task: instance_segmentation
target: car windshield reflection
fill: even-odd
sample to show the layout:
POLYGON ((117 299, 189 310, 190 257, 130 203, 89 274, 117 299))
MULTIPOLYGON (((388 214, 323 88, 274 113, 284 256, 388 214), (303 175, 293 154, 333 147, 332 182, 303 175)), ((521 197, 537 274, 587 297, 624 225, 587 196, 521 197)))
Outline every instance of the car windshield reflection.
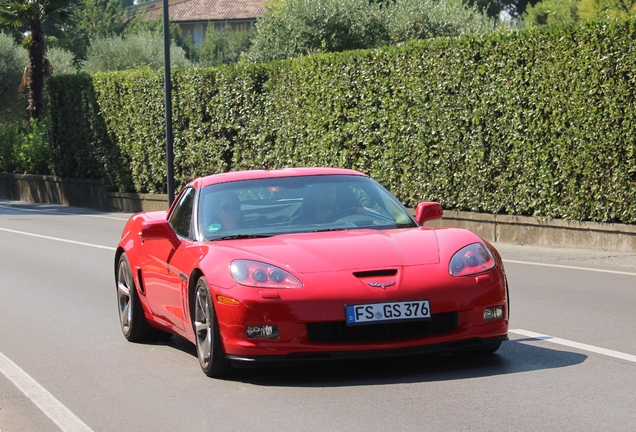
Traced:
POLYGON ((202 189, 199 198, 197 219, 200 236, 203 240, 222 240, 265 237, 284 234, 360 229, 373 229, 377 230, 413 227, 417 225, 407 210, 386 190, 370 178, 352 175, 322 175, 239 181, 208 186, 202 189))

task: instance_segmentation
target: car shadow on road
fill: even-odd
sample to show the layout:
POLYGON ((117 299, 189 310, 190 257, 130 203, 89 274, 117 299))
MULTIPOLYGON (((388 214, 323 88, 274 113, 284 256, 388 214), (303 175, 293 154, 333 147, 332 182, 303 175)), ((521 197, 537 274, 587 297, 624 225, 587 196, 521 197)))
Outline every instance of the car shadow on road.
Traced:
POLYGON ((264 386, 318 387, 362 386, 404 383, 414 383, 477 378, 575 366, 584 362, 588 357, 583 354, 538 346, 525 342, 538 342, 534 339, 519 339, 505 342, 496 354, 481 356, 455 355, 450 354, 424 355, 356 361, 340 361, 237 370, 230 380, 264 386))

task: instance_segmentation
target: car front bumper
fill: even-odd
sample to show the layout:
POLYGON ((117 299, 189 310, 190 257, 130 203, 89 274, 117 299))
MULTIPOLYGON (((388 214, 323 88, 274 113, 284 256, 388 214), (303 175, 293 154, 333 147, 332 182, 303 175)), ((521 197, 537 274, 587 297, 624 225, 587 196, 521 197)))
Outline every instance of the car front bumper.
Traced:
POLYGON ((233 365, 237 367, 244 367, 250 364, 289 363, 301 363, 319 361, 329 361, 378 358, 385 358, 427 354, 448 353, 477 352, 482 349, 487 349, 495 345, 508 340, 508 336, 504 335, 485 339, 472 338, 437 344, 416 346, 407 348, 375 350, 322 352, 295 352, 285 355, 246 356, 242 355, 226 355, 231 360, 233 365))

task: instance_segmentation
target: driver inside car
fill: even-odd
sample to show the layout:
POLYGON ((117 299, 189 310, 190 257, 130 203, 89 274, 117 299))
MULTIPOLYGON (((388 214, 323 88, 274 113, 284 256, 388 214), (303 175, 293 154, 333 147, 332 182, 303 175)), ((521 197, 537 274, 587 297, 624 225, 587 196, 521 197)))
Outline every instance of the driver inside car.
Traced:
POLYGON ((338 190, 335 184, 331 183, 318 183, 311 186, 311 193, 303 202, 300 214, 292 220, 291 224, 319 224, 333 222, 342 217, 352 214, 359 214, 364 213, 364 210, 353 193, 349 190, 351 197, 342 190, 338 190), (340 191, 340 196, 337 195, 340 191))

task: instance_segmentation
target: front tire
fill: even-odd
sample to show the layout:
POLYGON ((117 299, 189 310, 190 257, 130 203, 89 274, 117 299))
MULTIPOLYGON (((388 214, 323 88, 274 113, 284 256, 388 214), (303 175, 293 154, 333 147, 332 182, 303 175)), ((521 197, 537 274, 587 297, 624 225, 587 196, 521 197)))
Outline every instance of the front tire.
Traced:
POLYGON ((194 300, 194 317, 193 324, 195 336, 197 352, 201 368, 208 377, 219 378, 227 375, 230 369, 230 362, 224 355, 222 349, 218 324, 208 283, 205 277, 201 277, 198 281, 196 286, 194 300))
POLYGON ((147 321, 140 301, 132 272, 127 256, 124 252, 119 259, 117 267, 116 279, 118 303, 118 307, 121 329, 124 336, 129 342, 142 342, 148 340, 152 332, 152 329, 147 321))

